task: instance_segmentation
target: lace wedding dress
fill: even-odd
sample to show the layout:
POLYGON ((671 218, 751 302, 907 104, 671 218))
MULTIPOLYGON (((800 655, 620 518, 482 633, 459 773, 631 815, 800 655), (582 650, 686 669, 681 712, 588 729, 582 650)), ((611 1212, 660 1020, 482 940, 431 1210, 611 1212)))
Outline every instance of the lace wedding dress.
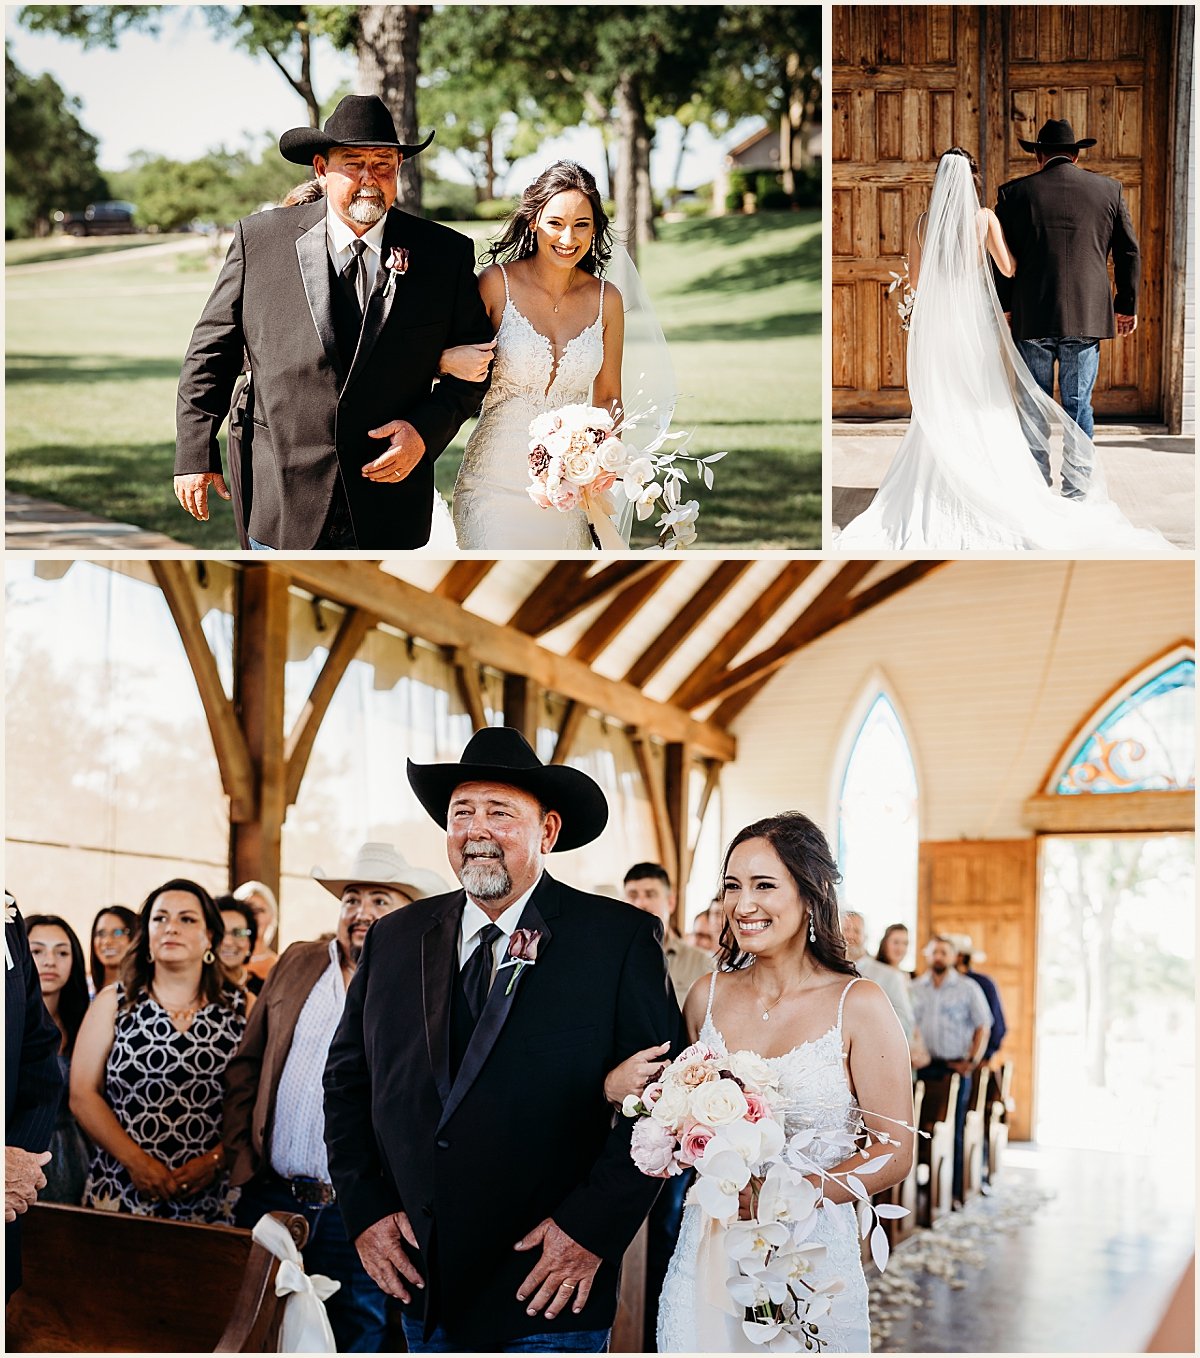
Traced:
MULTIPOLYGON (((845 1071, 842 1017, 845 995, 858 978, 850 979, 839 1001, 836 1023, 825 1034, 767 1062, 779 1075, 787 1136, 809 1128, 859 1130, 860 1124, 845 1071)), ((846 1289, 834 1297, 832 1313, 819 1322, 820 1335, 828 1352, 870 1352, 867 1286, 862 1268, 856 1211, 852 1203, 822 1205, 812 1239, 826 1246, 827 1254, 815 1272, 815 1282, 835 1275, 844 1281, 846 1289)), ((761 1352, 744 1335, 739 1321, 731 1316, 723 1317, 726 1333, 718 1346, 705 1345, 697 1327, 697 1260, 704 1219, 699 1206, 685 1206, 680 1235, 665 1278, 658 1314, 657 1348, 659 1352, 761 1352)), ((712 1006, 718 972, 714 972, 704 1022, 697 1038, 722 1053, 729 1049, 712 1019, 712 1006)), ((844 1149, 831 1148, 823 1155, 814 1155, 827 1170, 846 1157, 844 1149)))
MULTIPOLYGON (((870 506, 834 537, 835 551, 929 551, 1037 549, 1075 551, 1175 550, 1158 532, 1135 527, 1108 497, 1090 438, 1038 387, 1015 346, 999 302, 983 242, 986 227, 967 160, 950 154, 940 162, 931 196, 908 347, 908 373, 912 415, 907 432, 870 506), (1053 470, 1056 486, 1048 486, 1035 460, 1035 453, 1053 470)), ((1037 269, 1037 260, 1017 260, 1017 269, 1037 269)))
POLYGON ((506 271, 501 264, 507 301, 498 331, 491 383, 477 424, 468 440, 453 496, 453 518, 460 549, 492 549, 592 550, 585 514, 580 510, 565 513, 538 508, 527 495, 529 425, 538 414, 570 404, 591 404, 591 387, 602 366, 604 280, 600 280, 600 303, 595 321, 568 342, 555 364, 553 343, 533 326, 512 300, 506 271))

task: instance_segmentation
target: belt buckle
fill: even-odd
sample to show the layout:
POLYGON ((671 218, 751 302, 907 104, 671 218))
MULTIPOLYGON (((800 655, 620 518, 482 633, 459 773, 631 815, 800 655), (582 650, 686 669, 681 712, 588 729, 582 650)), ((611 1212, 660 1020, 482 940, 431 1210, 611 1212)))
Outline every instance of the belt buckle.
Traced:
POLYGON ((323 1206, 336 1202, 336 1192, 332 1185, 313 1179, 293 1179, 288 1181, 291 1193, 298 1204, 308 1206, 323 1206))

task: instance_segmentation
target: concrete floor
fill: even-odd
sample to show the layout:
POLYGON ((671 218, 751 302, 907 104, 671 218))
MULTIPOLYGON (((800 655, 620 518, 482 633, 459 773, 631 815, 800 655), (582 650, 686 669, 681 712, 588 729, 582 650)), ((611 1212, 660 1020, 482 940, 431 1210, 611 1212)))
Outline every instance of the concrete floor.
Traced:
POLYGON ((882 1279, 871 1282, 875 1351, 999 1353, 1055 1352, 1099 1353, 1144 1351, 1196 1246, 1191 1141, 1167 1137, 1158 1156, 1136 1157, 1025 1144, 1011 1146, 994 1198, 973 1200, 945 1232, 947 1257, 961 1256, 953 1268, 906 1270, 904 1252, 930 1233, 920 1231, 898 1249, 884 1278, 899 1270, 890 1300, 882 1279), (1013 1224, 1021 1216, 1006 1210, 1005 1196, 1031 1203, 1041 1194, 1052 1194, 1028 1214, 1027 1224, 1013 1224), (967 1242, 955 1249, 954 1236, 967 1242))
MULTIPOLYGON (((1099 462, 1106 475, 1110 496, 1136 526, 1155 528, 1174 545, 1189 551, 1195 547, 1195 439, 1190 436, 1169 436, 1160 429, 1128 426, 1098 426, 1095 439, 1099 462)), ((833 427, 832 484, 832 520, 834 529, 840 529, 869 505, 908 428, 905 420, 865 423, 835 422, 833 427)))

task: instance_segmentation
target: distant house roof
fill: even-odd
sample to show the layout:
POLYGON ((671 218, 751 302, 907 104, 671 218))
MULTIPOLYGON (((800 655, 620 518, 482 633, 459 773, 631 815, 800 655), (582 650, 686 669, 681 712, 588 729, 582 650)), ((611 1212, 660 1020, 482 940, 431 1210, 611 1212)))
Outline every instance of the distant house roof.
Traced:
MULTIPOLYGON (((779 169, 780 156, 778 127, 774 125, 765 125, 726 152, 725 162, 726 168, 753 171, 779 169)), ((821 155, 821 124, 819 116, 807 129, 809 152, 814 156, 821 155)))

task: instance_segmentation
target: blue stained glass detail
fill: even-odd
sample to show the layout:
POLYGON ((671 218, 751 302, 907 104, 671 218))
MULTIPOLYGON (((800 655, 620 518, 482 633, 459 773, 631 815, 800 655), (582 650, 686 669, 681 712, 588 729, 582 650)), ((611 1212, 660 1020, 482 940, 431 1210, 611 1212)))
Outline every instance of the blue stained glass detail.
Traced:
POLYGON ((1053 790, 1060 795, 1105 794, 1151 791, 1186 791, 1195 789, 1195 660, 1185 659, 1175 662, 1116 704, 1084 740, 1053 790))

